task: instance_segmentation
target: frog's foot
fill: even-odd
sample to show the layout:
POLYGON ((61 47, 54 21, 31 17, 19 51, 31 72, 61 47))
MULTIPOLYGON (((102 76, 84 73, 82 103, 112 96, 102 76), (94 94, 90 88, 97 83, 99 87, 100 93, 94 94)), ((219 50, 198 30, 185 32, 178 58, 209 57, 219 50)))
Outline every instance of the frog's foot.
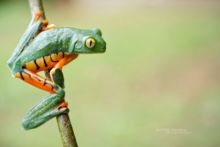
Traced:
POLYGON ((57 108, 56 110, 55 108, 55 111, 59 111, 64 109, 68 109, 68 103, 64 101, 64 102, 61 103, 57 108))
MULTIPOLYGON (((48 20, 43 20, 42 22, 42 26, 41 31, 43 31, 57 28, 58 27, 54 24, 47 25, 49 24, 48 20)), ((35 20, 34 18, 35 22, 39 21, 41 16, 42 16, 42 12, 40 11, 36 11, 34 16, 35 20)))
POLYGON ((58 107, 53 110, 50 114, 53 114, 53 116, 57 116, 64 113, 68 113, 69 112, 68 103, 64 101, 58 106, 58 107))
POLYGON ((42 16, 42 12, 40 11, 36 11, 34 15, 34 20, 35 22, 39 21, 41 16, 42 16))
POLYGON ((58 27, 54 24, 49 24, 48 26, 48 22, 49 21, 45 20, 43 21, 43 25, 41 29, 41 33, 43 31, 54 29, 58 27))
POLYGON ((58 27, 54 24, 50 24, 48 25, 47 26, 45 29, 46 30, 54 29, 58 27))
POLYGON ((44 31, 47 27, 49 23, 48 20, 43 20, 42 23, 41 31, 44 31))
MULTIPOLYGON (((36 11, 34 15, 34 20, 35 22, 39 21, 42 15, 43 15, 41 11, 36 11)), ((44 20, 43 19, 41 28, 40 32, 41 32, 45 30, 47 30, 48 22, 49 24, 48 20, 44 20)))

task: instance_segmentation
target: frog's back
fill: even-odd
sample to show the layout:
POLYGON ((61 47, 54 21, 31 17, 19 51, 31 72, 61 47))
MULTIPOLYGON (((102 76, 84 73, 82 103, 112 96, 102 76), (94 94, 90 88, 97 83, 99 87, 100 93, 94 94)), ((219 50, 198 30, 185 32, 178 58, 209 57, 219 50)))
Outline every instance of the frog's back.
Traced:
POLYGON ((13 70, 17 68, 21 68, 24 65, 29 62, 36 62, 36 60, 41 59, 43 57, 48 57, 48 58, 52 55, 58 57, 64 56, 64 55, 68 50, 69 46, 71 42, 71 39, 74 35, 76 33, 74 29, 70 28, 58 28, 56 29, 48 30, 40 33, 25 49, 17 58, 10 62, 10 60, 9 58, 9 67, 13 70), (14 64, 10 64, 12 61, 13 63, 14 64))
POLYGON ((18 58, 24 63, 25 63, 34 59, 36 59, 46 55, 51 55, 49 54, 56 53, 61 51, 65 52, 68 49, 71 39, 74 35, 74 31, 72 29, 68 28, 56 28, 58 29, 54 29, 46 31, 45 31, 39 34, 33 41, 18 58))

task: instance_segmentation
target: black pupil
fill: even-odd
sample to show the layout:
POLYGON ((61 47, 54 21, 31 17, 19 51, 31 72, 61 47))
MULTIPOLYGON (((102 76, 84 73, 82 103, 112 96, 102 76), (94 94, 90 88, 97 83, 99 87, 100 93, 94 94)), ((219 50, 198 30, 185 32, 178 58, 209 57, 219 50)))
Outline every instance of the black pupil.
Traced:
POLYGON ((92 40, 90 40, 89 44, 91 47, 93 43, 92 40))

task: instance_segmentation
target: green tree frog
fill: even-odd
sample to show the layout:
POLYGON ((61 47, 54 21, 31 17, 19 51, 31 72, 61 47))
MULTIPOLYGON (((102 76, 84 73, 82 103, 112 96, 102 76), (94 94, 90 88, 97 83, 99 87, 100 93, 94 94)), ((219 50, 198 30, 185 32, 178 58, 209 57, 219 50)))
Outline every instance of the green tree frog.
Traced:
POLYGON ((23 119, 22 124, 25 130, 36 128, 52 118, 57 116, 63 113, 68 113, 69 110, 66 103, 63 98, 65 93, 63 89, 59 86, 54 83, 53 78, 50 80, 43 77, 38 74, 38 72, 46 70, 50 70, 50 74, 52 78, 56 69, 62 69, 64 65, 65 65, 77 58, 79 54, 84 53, 101 53, 105 52, 106 48, 106 42, 103 40, 101 31, 98 29, 91 29, 86 30, 68 27, 57 28, 51 25, 47 25, 47 21, 41 21, 36 13, 32 18, 32 19, 27 29, 20 40, 15 50, 12 55, 8 61, 8 65, 13 76, 22 80, 29 84, 34 86, 43 90, 51 93, 48 97, 44 98, 41 102, 32 108, 26 115, 23 119))

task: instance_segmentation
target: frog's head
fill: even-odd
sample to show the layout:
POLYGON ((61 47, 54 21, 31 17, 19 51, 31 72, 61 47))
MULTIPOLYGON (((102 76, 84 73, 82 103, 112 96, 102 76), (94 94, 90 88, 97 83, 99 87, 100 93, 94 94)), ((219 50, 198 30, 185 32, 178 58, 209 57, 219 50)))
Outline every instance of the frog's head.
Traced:
POLYGON ((74 48, 73 52, 78 53, 101 53, 105 52, 106 48, 106 43, 102 37, 102 33, 101 33, 100 29, 94 28, 95 29, 87 30, 78 30, 77 36, 77 40, 75 40, 74 48))

